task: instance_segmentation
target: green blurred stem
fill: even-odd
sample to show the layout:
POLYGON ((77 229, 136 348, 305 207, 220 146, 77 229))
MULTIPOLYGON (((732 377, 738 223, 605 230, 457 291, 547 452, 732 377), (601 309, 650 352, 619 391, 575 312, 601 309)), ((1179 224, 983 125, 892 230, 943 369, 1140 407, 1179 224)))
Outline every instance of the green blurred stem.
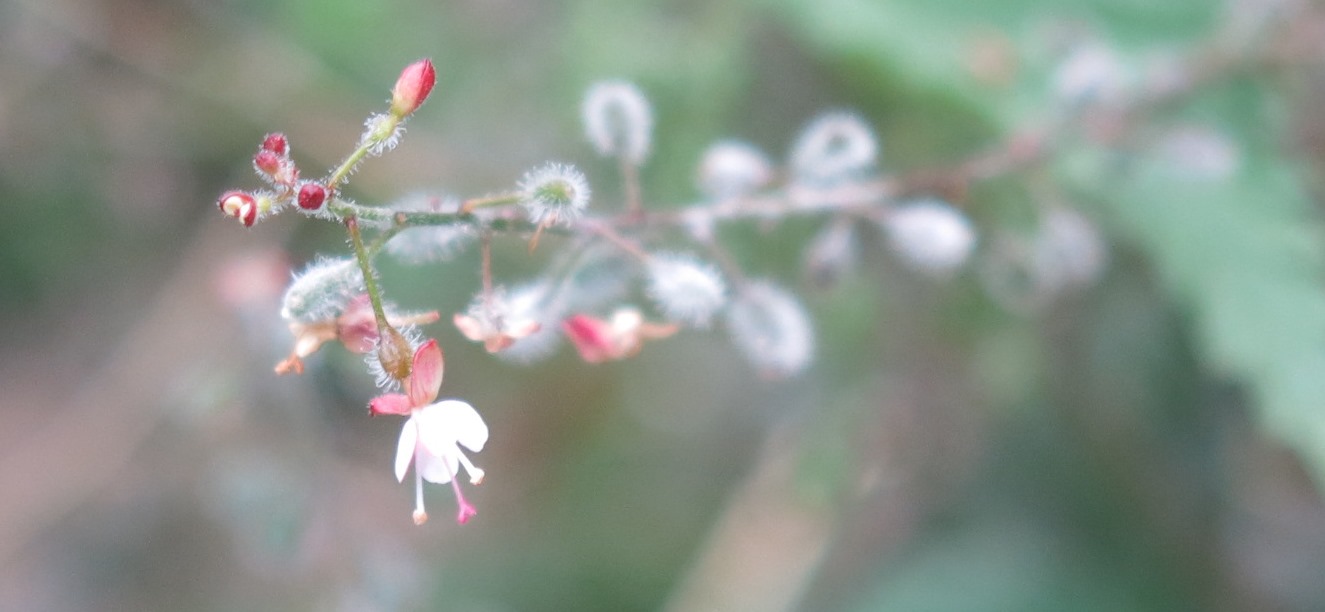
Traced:
POLYGON ((380 292, 371 265, 368 254, 365 250, 357 218, 349 215, 345 220, 345 225, 349 233, 355 255, 360 267, 368 294, 372 305, 379 330, 387 328, 388 324, 383 307, 380 292))
POLYGON ((468 213, 480 208, 492 207, 519 203, 525 194, 518 192, 509 193, 469 199, 464 201, 460 209, 463 213, 468 213))
POLYGON ((498 232, 533 232, 537 227, 526 220, 508 219, 503 218, 482 220, 470 213, 429 211, 399 211, 386 208, 361 206, 341 199, 333 199, 328 205, 328 209, 342 219, 356 218, 370 224, 392 224, 400 229, 416 226, 432 226, 465 225, 479 229, 488 229, 498 232))

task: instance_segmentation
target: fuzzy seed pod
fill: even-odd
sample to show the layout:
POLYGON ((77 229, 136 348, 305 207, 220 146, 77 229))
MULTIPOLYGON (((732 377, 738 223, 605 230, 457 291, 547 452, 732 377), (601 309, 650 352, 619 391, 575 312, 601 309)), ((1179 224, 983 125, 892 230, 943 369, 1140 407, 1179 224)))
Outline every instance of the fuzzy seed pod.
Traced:
POLYGON ((884 229, 893 248, 907 263, 917 270, 939 277, 948 276, 964 264, 974 249, 977 237, 973 227, 965 215, 947 203, 937 199, 922 199, 900 206, 889 213, 884 222, 884 229))
POLYGON ((587 91, 583 106, 583 115, 587 137, 599 154, 608 157, 618 157, 636 166, 644 162, 650 152, 653 121, 652 112, 648 101, 635 85, 623 81, 608 81, 595 84, 587 91))
POLYGON ((751 144, 737 141, 720 141, 710 146, 704 153, 699 167, 697 181, 700 191, 707 197, 717 200, 745 196, 765 186, 772 180, 773 172, 771 165, 766 156, 751 144))
POLYGON ((797 179, 813 184, 828 185, 856 178, 872 169, 876 161, 878 147, 871 129, 860 116, 845 112, 834 112, 819 116, 804 128, 794 145, 791 153, 790 162, 797 179))
POLYGON ((702 263, 687 255, 663 254, 652 257, 648 264, 648 281, 647 292, 662 313, 668 320, 702 328, 707 327, 713 314, 726 303, 726 286, 717 270, 710 265, 702 263))
POLYGON ((518 184, 518 188, 523 195, 521 203, 526 209, 531 221, 538 224, 570 223, 587 207, 590 196, 589 185, 583 174, 570 165, 550 163, 527 173, 518 184))
POLYGON ((809 316, 795 297, 775 285, 764 282, 757 282, 744 286, 725 311, 726 326, 735 345, 753 366, 763 375, 770 378, 779 378, 794 375, 809 365, 814 354, 814 335, 809 316))
POLYGON ((295 278, 285 293, 281 315, 285 320, 308 324, 335 319, 353 299, 364 291, 363 274, 353 259, 323 259, 311 264, 295 278))

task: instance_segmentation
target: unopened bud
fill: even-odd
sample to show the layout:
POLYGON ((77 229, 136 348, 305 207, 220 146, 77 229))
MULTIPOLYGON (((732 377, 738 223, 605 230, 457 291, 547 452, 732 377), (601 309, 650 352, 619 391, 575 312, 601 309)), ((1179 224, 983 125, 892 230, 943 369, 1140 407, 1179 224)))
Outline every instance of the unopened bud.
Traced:
POLYGON ((270 152, 280 156, 286 156, 288 152, 288 142, 286 136, 282 133, 273 133, 266 135, 261 146, 261 150, 270 152))
POLYGON ((259 151, 253 158, 254 169, 261 174, 269 176, 274 176, 280 171, 282 163, 282 157, 274 152, 265 149, 259 151))
POLYGON ((435 70, 430 60, 422 59, 406 67, 402 72, 392 91, 390 113, 397 117, 404 117, 414 112, 418 107, 422 105, 430 93, 435 83, 435 70))
POLYGON ((326 201, 327 191, 321 184, 310 182, 302 185, 298 194, 297 200, 299 207, 303 210, 311 212, 321 210, 326 201))
POLYGON ((218 208, 226 215, 237 219, 247 227, 251 227, 257 219, 258 207, 256 200, 251 194, 241 191, 230 191, 223 194, 218 200, 218 208))
POLYGON ((379 342, 377 357, 384 371, 388 376, 397 381, 404 381, 410 375, 412 367, 413 351, 411 344, 397 329, 389 325, 385 325, 379 329, 379 342))

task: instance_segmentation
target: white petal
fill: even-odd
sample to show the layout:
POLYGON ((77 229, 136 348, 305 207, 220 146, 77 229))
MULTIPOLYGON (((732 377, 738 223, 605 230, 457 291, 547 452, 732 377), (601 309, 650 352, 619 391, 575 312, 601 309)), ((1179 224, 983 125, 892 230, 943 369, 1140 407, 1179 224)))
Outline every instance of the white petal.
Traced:
POLYGON ((410 462, 414 455, 418 439, 418 428, 415 417, 410 417, 404 424, 398 443, 395 461, 395 471, 398 481, 402 481, 407 470, 410 462))
POLYGON ((458 469, 458 460, 456 456, 461 452, 455 445, 451 444, 448 452, 436 455, 426 452, 422 453, 418 456, 415 468, 425 481, 440 484, 449 483, 458 469))
POLYGON ((434 455, 443 455, 448 453, 448 445, 453 446, 458 443, 476 452, 482 450, 490 432, 480 416, 470 404, 459 400, 445 400, 425 407, 414 418, 419 421, 421 443, 434 455))

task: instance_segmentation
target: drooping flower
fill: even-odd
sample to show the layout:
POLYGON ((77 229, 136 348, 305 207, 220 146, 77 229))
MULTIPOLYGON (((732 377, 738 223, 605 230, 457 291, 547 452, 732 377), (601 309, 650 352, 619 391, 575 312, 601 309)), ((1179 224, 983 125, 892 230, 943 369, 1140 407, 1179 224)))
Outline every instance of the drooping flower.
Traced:
POLYGON ((504 292, 494 291, 491 295, 477 297, 465 313, 454 314, 453 321, 458 330, 468 339, 475 342, 482 342, 489 353, 496 353, 509 347, 518 340, 526 337, 540 330, 542 326, 538 321, 513 312, 504 298, 504 292))
POLYGON ((370 402, 370 411, 374 414, 408 415, 399 439, 394 464, 395 474, 401 483, 412 462, 415 470, 416 505, 413 515, 413 521, 421 526, 428 518, 424 505, 422 485, 424 480, 440 484, 450 483, 456 495, 458 507, 457 522, 463 523, 476 514, 475 508, 467 502, 456 480, 459 468, 463 466, 472 484, 480 484, 486 473, 473 464, 459 447, 463 446, 473 452, 480 452, 488 440, 488 428, 474 408, 466 402, 450 399, 434 403, 443 378, 443 355, 435 340, 429 340, 415 352, 406 394, 391 393, 377 397, 370 402))
POLYGON ((597 363, 628 358, 639 352, 644 340, 659 339, 670 336, 680 329, 677 324, 658 324, 645 321, 639 311, 633 308, 624 308, 616 310, 608 321, 584 315, 575 315, 565 320, 562 325, 563 331, 576 347, 582 359, 588 363, 597 363))
MULTIPOLYGON (((372 352, 377 345, 379 334, 375 317, 368 294, 361 294, 351 299, 340 314, 323 320, 305 320, 289 319, 288 326, 295 339, 294 348, 289 356, 275 367, 276 374, 292 373, 303 373, 303 359, 316 352, 326 342, 339 341, 351 352, 363 354, 372 352)), ((441 317, 437 311, 418 313, 400 313, 391 308, 387 308, 387 322, 394 328, 429 324, 437 321, 441 317)))

